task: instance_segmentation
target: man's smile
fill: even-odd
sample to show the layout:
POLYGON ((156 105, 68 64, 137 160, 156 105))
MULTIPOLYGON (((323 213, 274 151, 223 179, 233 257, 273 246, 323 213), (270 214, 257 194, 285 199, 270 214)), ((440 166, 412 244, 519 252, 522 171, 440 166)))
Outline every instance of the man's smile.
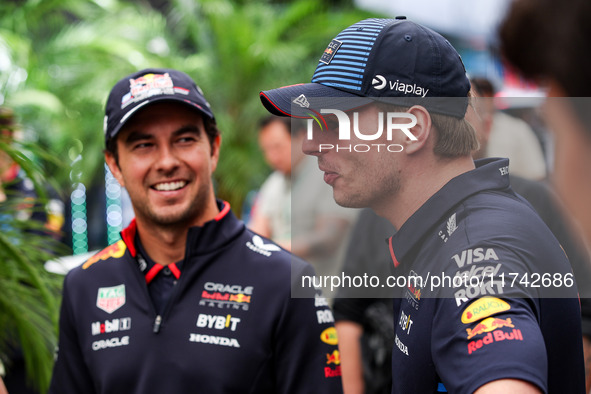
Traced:
POLYGON ((164 182, 153 185, 152 188, 158 191, 173 191, 181 189, 186 186, 187 182, 185 181, 174 181, 170 182, 164 182))

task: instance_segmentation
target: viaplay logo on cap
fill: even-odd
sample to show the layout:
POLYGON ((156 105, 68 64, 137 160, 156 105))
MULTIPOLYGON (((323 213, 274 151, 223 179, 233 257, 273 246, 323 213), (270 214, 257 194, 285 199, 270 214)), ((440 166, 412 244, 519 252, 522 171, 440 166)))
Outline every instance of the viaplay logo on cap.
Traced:
POLYGON ((372 83, 372 85, 374 89, 378 90, 382 90, 386 87, 387 83, 387 82, 386 78, 381 75, 377 75, 373 78, 372 83))
POLYGON ((388 87, 391 90, 397 91, 402 93, 405 95, 410 95, 410 94, 422 97, 424 98, 430 90, 416 84, 406 83, 398 81, 400 80, 392 81, 387 80, 384 76, 380 75, 375 75, 372 81, 372 87, 376 90, 380 91, 388 87))

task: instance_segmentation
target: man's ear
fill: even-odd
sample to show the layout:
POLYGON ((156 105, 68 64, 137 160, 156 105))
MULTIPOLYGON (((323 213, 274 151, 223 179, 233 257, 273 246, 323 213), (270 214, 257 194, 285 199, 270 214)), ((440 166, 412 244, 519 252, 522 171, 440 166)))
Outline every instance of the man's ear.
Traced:
POLYGON ((217 135, 214 139, 211 145, 211 150, 212 148, 211 154, 212 158, 211 163, 212 163, 212 167, 211 171, 214 172, 217 167, 217 165, 219 158, 221 142, 221 135, 217 135))
POLYGON ((432 125, 431 118, 428 111, 423 106, 415 105, 408 110, 407 112, 415 116, 416 120, 416 125, 409 130, 415 136, 416 140, 412 140, 411 138, 407 138, 404 147, 404 151, 408 154, 413 154, 423 149, 426 145, 432 130, 432 125))
POLYGON ((105 161, 114 177, 116 178, 119 183, 122 187, 125 187, 124 180, 121 173, 120 168, 115 157, 112 152, 105 151, 105 161))

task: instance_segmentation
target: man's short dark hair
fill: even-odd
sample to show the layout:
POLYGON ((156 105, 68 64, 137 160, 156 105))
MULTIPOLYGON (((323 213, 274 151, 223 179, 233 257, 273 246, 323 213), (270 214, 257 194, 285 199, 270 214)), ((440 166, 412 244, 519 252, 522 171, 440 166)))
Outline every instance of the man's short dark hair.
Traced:
POLYGON ((481 77, 474 77, 470 79, 472 89, 474 90, 482 97, 494 97, 496 90, 493 85, 491 81, 487 78, 481 77))
MULTIPOLYGON (((564 90, 567 96, 572 98, 589 97, 591 89, 591 53, 588 49, 591 44, 591 0, 570 0, 566 3, 559 5, 554 0, 516 0, 512 4, 499 30, 500 44, 500 52, 522 75, 535 81, 549 78, 556 81, 564 90)), ((588 100, 572 99, 573 108, 591 136, 591 113, 588 109, 588 100)))
POLYGON ((560 83, 569 97, 588 97, 591 89, 591 54, 588 50, 591 43, 591 2, 587 0, 571 0, 560 6, 554 0, 516 0, 512 4, 506 17, 500 27, 500 49, 503 56, 525 76, 533 79, 550 77, 560 83))

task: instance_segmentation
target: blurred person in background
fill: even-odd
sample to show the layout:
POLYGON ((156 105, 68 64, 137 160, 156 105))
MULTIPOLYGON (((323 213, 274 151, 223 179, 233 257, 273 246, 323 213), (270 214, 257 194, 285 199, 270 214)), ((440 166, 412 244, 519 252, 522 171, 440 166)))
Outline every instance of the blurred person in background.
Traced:
MULTIPOLYGON (((40 198, 33 182, 19 164, 5 151, 0 146, 0 214, 5 220, 1 220, 0 230, 6 234, 15 231, 19 233, 22 229, 18 223, 26 223, 25 234, 37 234, 41 236, 43 241, 46 237, 50 237, 57 241, 65 242, 63 230, 65 219, 65 204, 53 188, 46 184, 40 185, 47 194, 46 198, 40 198)), ((25 358, 18 339, 14 339, 14 344, 7 350, 4 381, 7 389, 14 394, 34 394, 39 393, 28 382, 26 372, 25 358)), ((0 142, 15 149, 14 143, 21 138, 21 130, 15 119, 14 111, 7 107, 0 107, 0 142)), ((17 247, 33 247, 28 239, 29 244, 17 247)))
MULTIPOLYGON (((270 116, 261 121, 259 132, 259 143, 266 161, 274 170, 263 184, 255 200, 249 225, 252 230, 276 242, 283 247, 312 264, 318 276, 335 275, 340 271, 351 226, 357 216, 357 211, 341 207, 335 203, 332 197, 332 189, 323 180, 314 158, 305 155, 300 148, 306 134, 306 124, 301 120, 270 116), (309 175, 316 172, 316 176, 309 175)), ((323 293, 330 298, 330 289, 323 287, 323 293)))
MULTIPOLYGON (((31 219, 42 224, 45 229, 45 233, 60 241, 62 237, 61 231, 64 225, 65 205, 54 190, 48 185, 43 185, 49 197, 43 206, 39 206, 39 198, 33 182, 7 152, 0 150, 0 203, 11 202, 17 202, 16 208, 13 213, 18 220, 27 220, 31 219)), ((5 144, 10 145, 19 137, 19 126, 15 123, 13 110, 6 107, 0 107, 0 141, 5 144)))
MULTIPOLYGON (((543 110, 544 117, 555 136, 555 165, 551 179, 572 218, 582 230, 588 244, 591 243, 591 93, 591 55, 588 49, 591 45, 591 2, 584 0, 570 0, 559 5, 549 0, 515 0, 511 5, 499 29, 500 51, 505 60, 523 76, 547 89, 547 97, 543 110)), ((591 376, 591 343, 586 336, 584 340, 587 376, 591 376)), ((586 391, 590 391, 591 383, 588 377, 586 391)))
POLYGON ((489 127, 489 135, 486 147, 486 157, 508 157, 511 174, 534 180, 543 180, 547 174, 545 156, 540 141, 531 126, 523 120, 508 114, 496 108, 495 99, 496 90, 489 79, 482 77, 476 77, 471 79, 472 86, 478 88, 480 105, 487 107, 489 127))
POLYGON ((585 233, 587 240, 591 242, 591 211, 589 203, 591 199, 591 108, 589 100, 591 96, 591 54, 587 49, 591 44, 591 2, 584 0, 570 0, 559 6, 550 0, 514 0, 499 30, 501 54, 511 67, 515 68, 525 77, 546 88, 548 97, 543 111, 546 121, 556 137, 555 164, 552 178, 563 201, 585 233))
MULTIPOLYGON (((511 174, 511 185, 514 191, 525 198, 534 208, 561 244, 573 268, 579 291, 582 313, 582 330, 584 346, 586 382, 587 393, 591 387, 591 317, 591 260, 589 251, 581 234, 562 205, 551 184, 541 181, 536 181, 511 174)), ((473 153, 474 160, 487 157, 487 147, 491 130, 491 126, 494 109, 489 106, 489 102, 479 96, 480 83, 472 83, 472 106, 468 109, 466 117, 474 127, 481 147, 473 153)))
MULTIPOLYGON (((380 289, 371 293, 356 288, 340 287, 333 302, 335 325, 338 334, 342 368, 343 386, 345 394, 390 394, 392 386, 392 348, 394 344, 393 299, 395 294, 389 289, 380 289)), ((368 275, 379 276, 383 281, 389 275, 393 274, 391 257, 386 242, 395 232, 393 225, 386 219, 377 215, 369 208, 362 209, 351 233, 351 238, 346 251, 343 267, 344 274, 350 277, 368 275)))

